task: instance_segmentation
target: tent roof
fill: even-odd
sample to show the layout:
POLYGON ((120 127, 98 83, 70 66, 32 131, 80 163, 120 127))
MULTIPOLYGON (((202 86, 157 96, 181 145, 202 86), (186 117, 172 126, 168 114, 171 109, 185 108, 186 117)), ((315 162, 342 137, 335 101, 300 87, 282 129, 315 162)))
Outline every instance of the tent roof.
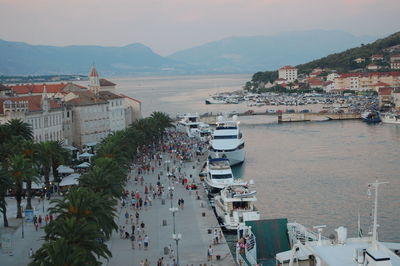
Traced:
POLYGON ((80 182, 79 181, 80 174, 74 173, 62 179, 62 180, 59 185, 60 187, 65 186, 76 185, 80 182))
POLYGON ((59 165, 61 166, 58 166, 57 171, 62 174, 66 174, 70 173, 68 174, 74 173, 74 170, 68 166, 63 165, 59 165))
POLYGON ((84 153, 80 154, 79 157, 84 158, 88 158, 93 156, 95 155, 87 152, 84 153))
POLYGON ((89 168, 90 167, 90 163, 86 162, 84 162, 75 167, 80 168, 89 168))

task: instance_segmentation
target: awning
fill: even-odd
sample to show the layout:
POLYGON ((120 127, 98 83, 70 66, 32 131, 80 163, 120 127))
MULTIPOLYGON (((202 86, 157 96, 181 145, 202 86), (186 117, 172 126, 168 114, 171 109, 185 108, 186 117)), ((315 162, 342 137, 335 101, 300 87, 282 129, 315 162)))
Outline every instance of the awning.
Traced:
POLYGON ((61 165, 57 168, 58 173, 63 174, 69 174, 74 173, 74 170, 71 168, 67 166, 61 165))
POLYGON ((65 186, 78 185, 79 181, 80 174, 74 173, 62 179, 62 180, 59 185, 60 187, 65 186))
POLYGON ((66 145, 68 146, 62 146, 62 148, 72 151, 74 151, 78 150, 78 149, 72 146, 66 145))
MULTIPOLYGON (((32 182, 31 187, 32 190, 41 189, 46 185, 43 183, 36 183, 32 182)), ((26 189, 27 187, 27 183, 25 182, 23 182, 23 189, 26 189)))
POLYGON ((97 142, 93 142, 91 143, 90 143, 84 144, 89 147, 95 146, 99 143, 97 142))
POLYGON ((86 162, 84 162, 75 167, 80 168, 89 168, 90 167, 90 163, 86 162))
POLYGON ((89 158, 95 155, 87 152, 84 153, 80 154, 79 157, 82 158, 89 158))

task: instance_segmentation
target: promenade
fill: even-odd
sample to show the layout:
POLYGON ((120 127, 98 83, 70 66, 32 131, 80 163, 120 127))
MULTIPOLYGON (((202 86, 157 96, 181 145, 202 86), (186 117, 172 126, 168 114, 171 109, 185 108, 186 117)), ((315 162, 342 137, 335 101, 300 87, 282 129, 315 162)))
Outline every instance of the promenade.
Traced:
MULTIPOLYGON (((11 238, 11 250, 7 250, 6 253, 4 249, 0 249, 0 265, 15 266, 26 266, 30 262, 29 251, 31 247, 34 252, 35 251, 40 248, 43 242, 42 237, 45 235, 44 232, 45 221, 42 222, 42 228, 40 228, 36 231, 33 223, 24 222, 24 226, 22 228, 22 219, 15 219, 17 211, 15 198, 11 197, 7 198, 8 208, 7 212, 10 228, 4 228, 2 224, 0 227, 0 235, 9 235, 11 238), (22 230, 23 232, 24 237, 22 237, 22 230)), ((37 216, 41 215, 43 219, 47 213, 50 201, 46 200, 39 202, 38 198, 33 198, 32 203, 33 207, 37 216)), ((0 214, 1 222, 3 217, 0 214)))
MULTIPOLYGON (((205 191, 199 179, 199 173, 206 157, 202 155, 197 156, 193 148, 198 146, 196 142, 180 135, 179 140, 173 140, 179 147, 192 157, 190 162, 181 162, 174 151, 166 151, 158 154, 163 158, 149 161, 154 167, 154 171, 142 172, 138 175, 138 166, 133 167, 128 177, 126 191, 133 194, 140 193, 141 197, 145 199, 145 188, 148 187, 148 195, 151 199, 151 205, 140 209, 132 208, 130 202, 132 197, 128 196, 124 207, 119 201, 117 208, 118 212, 117 221, 118 226, 128 233, 132 233, 132 221, 136 229, 143 221, 146 230, 139 232, 135 231, 134 250, 131 239, 121 238, 120 232, 114 232, 111 238, 107 243, 112 254, 110 261, 102 260, 104 265, 114 266, 125 265, 140 266, 147 259, 150 265, 157 265, 157 261, 163 257, 163 265, 173 265, 174 261, 180 265, 236 265, 223 236, 213 211, 209 205, 205 191), (158 182, 164 189, 164 193, 154 198, 150 189, 150 183, 154 190, 158 182), (187 178, 189 184, 197 184, 197 190, 188 190, 182 183, 183 178, 187 178), (175 227, 175 233, 181 235, 178 245, 172 237, 175 227), (144 239, 147 234, 149 241, 148 249, 144 249, 144 239), (207 256, 209 246, 211 246, 213 255, 210 261, 207 256), (220 238, 218 243, 214 243, 214 230, 220 238), (184 199, 184 208, 178 206, 178 199, 184 199), (175 169, 175 177, 168 177, 168 171, 173 172, 175 169), (175 220, 171 211, 171 207, 176 209, 175 220), (143 183, 134 179, 139 176, 143 179, 143 183), (136 212, 140 213, 137 224, 135 216, 136 212), (173 186, 172 200, 169 193, 173 186), (129 219, 124 218, 128 211, 129 219), (138 240, 140 234, 142 241, 138 240)), ((7 198, 8 206, 9 228, 0 227, 0 234, 10 236, 12 245, 10 250, 0 249, 0 265, 17 266, 27 265, 30 261, 29 251, 32 247, 33 253, 41 247, 45 222, 42 223, 43 227, 36 231, 33 223, 25 223, 22 228, 22 219, 15 219, 16 213, 16 203, 14 198, 7 198)), ((49 200, 41 201, 35 197, 32 201, 36 216, 45 217, 49 204, 49 200)))
MULTIPOLYGON (((195 191, 188 191, 181 183, 173 181, 166 176, 166 163, 173 168, 172 158, 168 158, 168 154, 164 153, 162 157, 166 158, 161 166, 155 169, 154 173, 143 174, 144 183, 135 182, 136 169, 132 169, 132 175, 126 189, 130 191, 138 191, 144 195, 144 188, 146 184, 156 185, 158 175, 161 171, 165 174, 160 176, 160 181, 164 186, 165 190, 164 205, 162 197, 152 200, 152 206, 139 211, 139 224, 143 221, 145 225, 145 232, 141 233, 142 237, 147 234, 149 238, 149 248, 144 251, 143 244, 140 250, 137 241, 138 233, 135 233, 136 241, 134 250, 129 239, 121 239, 119 233, 114 233, 109 244, 113 256, 107 265, 113 266, 122 265, 138 265, 147 259, 151 265, 157 265, 157 260, 163 257, 163 263, 172 263, 174 258, 176 262, 179 254, 179 265, 235 265, 234 261, 224 237, 217 245, 213 244, 214 233, 209 234, 209 229, 221 231, 213 211, 209 205, 202 185, 198 186, 199 201, 195 191), (171 206, 179 209, 175 214, 175 232, 183 235, 176 248, 176 242, 172 238, 174 224, 172 212, 170 210, 171 206), (207 256, 207 249, 211 244, 213 251, 213 258, 209 262, 207 256), (174 187, 173 198, 168 198, 168 187, 174 187), (184 209, 178 208, 178 199, 184 199, 184 209), (173 255, 164 253, 166 247, 172 247, 173 255), (220 255, 220 261, 215 258, 220 255), (165 219, 166 225, 162 224, 165 219)), ((193 162, 182 164, 181 173, 188 177, 192 176, 194 182, 199 183, 199 171, 204 160, 203 156, 201 163, 193 162)), ((118 224, 125 227, 130 234, 131 230, 131 223, 126 224, 125 211, 135 216, 135 212, 128 207, 119 206, 120 210, 118 224)))

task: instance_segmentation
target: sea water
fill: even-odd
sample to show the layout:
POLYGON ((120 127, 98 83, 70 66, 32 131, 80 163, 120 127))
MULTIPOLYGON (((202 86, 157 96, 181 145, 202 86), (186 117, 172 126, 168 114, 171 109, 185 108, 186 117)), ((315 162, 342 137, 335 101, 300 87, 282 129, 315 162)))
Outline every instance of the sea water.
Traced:
MULTIPOLYGON (((372 221, 373 199, 374 191, 368 193, 367 183, 377 180, 391 182, 381 186, 379 192, 378 222, 380 226, 378 232, 380 241, 400 241, 400 126, 383 124, 368 125, 359 121, 341 121, 290 123, 278 124, 273 117, 261 116, 256 119, 242 118, 241 129, 245 139, 246 161, 241 165, 233 169, 235 175, 247 180, 254 179, 257 191, 257 205, 263 218, 269 219, 286 217, 291 221, 299 222, 310 228, 316 225, 328 225, 323 234, 327 236, 333 233, 333 229, 342 225, 347 227, 350 236, 356 236, 358 215, 360 213, 362 230, 367 235, 372 221)), ((214 112, 242 111, 250 109, 261 111, 269 107, 249 107, 245 104, 213 105, 205 105, 205 99, 216 93, 239 90, 252 75, 213 75, 209 76, 142 77, 110 78, 117 86, 117 91, 142 101, 142 115, 147 116, 154 111, 162 111, 174 116, 179 113, 192 112, 214 112)))

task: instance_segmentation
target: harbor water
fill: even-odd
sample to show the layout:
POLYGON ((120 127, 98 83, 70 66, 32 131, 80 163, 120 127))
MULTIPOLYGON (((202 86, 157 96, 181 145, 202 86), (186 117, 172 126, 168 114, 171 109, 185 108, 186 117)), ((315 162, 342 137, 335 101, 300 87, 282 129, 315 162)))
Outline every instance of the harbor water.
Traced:
MULTIPOLYGON (((366 235, 369 231, 372 217, 374 191, 367 192, 367 183, 377 180, 391 182, 382 186, 379 192, 379 207, 378 211, 379 237, 381 241, 400 241, 400 126, 383 124, 369 125, 356 120, 346 121, 312 122, 276 124, 273 117, 262 116, 255 121, 242 118, 241 128, 246 142, 246 160, 244 164, 233 169, 236 175, 247 180, 254 179, 257 191, 257 206, 261 212, 262 218, 277 218, 286 217, 291 221, 296 221, 310 227, 317 225, 328 225, 323 234, 327 236, 333 233, 333 229, 341 225, 348 227, 349 235, 354 237, 357 233, 358 211, 361 218, 361 228, 366 235)), ((243 104, 216 105, 205 105, 204 100, 214 93, 239 90, 251 75, 221 75, 215 76, 149 77, 119 78, 109 79, 117 84, 117 91, 142 101, 143 116, 147 116, 154 111, 164 111, 174 116, 178 113, 191 112, 208 112, 241 111, 252 109, 243 104)), ((260 107, 262 111, 268 107, 260 107)))

